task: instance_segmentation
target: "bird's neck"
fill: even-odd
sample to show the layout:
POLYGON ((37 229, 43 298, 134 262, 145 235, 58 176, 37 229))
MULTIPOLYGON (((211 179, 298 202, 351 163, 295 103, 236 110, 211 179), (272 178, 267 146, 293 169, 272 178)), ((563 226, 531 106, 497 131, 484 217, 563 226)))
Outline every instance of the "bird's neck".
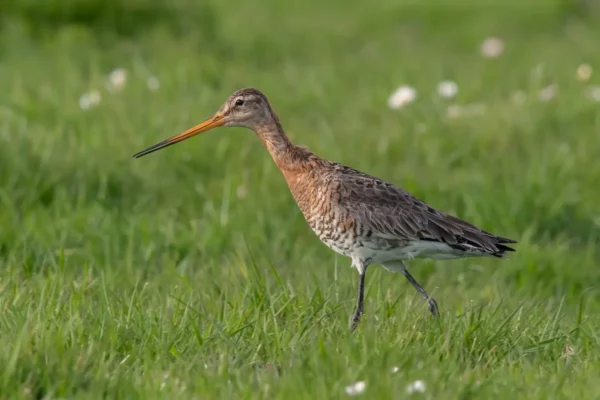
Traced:
POLYGON ((267 150, 268 150, 277 166, 284 171, 294 167, 296 163, 296 147, 290 140, 285 133, 276 115, 273 114, 273 118, 266 122, 255 125, 253 129, 267 150))

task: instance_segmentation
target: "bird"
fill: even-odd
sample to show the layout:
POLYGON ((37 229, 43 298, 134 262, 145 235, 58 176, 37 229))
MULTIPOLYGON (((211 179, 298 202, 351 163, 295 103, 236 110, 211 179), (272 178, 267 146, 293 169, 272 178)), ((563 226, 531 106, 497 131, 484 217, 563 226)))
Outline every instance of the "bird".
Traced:
POLYGON ((349 324, 350 331, 354 331, 358 326, 364 311, 365 280, 367 268, 371 265, 380 265, 390 272, 401 273, 427 302, 430 313, 435 317, 440 317, 438 304, 408 271, 405 261, 418 258, 445 259, 486 256, 506 259, 506 252, 516 251, 508 245, 517 241, 490 233, 472 224, 434 208, 408 192, 391 183, 340 163, 321 158, 306 147, 293 144, 284 131, 278 117, 264 94, 255 88, 243 88, 234 92, 213 116, 193 127, 133 155, 136 159, 217 127, 244 127, 253 131, 269 153, 286 181, 291 193, 310 228, 323 243, 336 252, 351 259, 351 266, 358 271, 358 290, 355 309, 349 324))

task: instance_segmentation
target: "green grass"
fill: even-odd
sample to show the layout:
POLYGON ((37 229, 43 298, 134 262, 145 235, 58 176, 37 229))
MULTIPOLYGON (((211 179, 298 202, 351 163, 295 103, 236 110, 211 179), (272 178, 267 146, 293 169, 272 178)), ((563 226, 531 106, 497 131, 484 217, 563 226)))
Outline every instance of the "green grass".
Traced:
POLYGON ((171 11, 182 15, 178 30, 160 21, 123 37, 102 23, 91 30, 73 20, 39 30, 13 7, 14 15, 3 20, 0 44, 0 398, 347 398, 344 387, 359 380, 368 382, 363 398, 497 399, 599 398, 600 394, 600 248, 598 195, 600 190, 600 107, 583 95, 588 84, 600 84, 600 19, 582 3, 547 1, 474 7, 471 2, 348 2, 344 0, 292 2, 264 0, 257 2, 212 1, 171 11), (257 87, 268 95, 290 137, 318 154, 392 181, 434 206, 520 242, 510 260, 410 261, 412 273, 438 301, 442 315, 438 322, 429 317, 425 303, 403 277, 372 266, 367 277, 366 314, 356 334, 348 333, 357 277, 348 260, 331 252, 310 232, 272 160, 249 130, 221 129, 135 161, 130 155, 196 123, 213 113, 233 90, 247 86, 257 87), (387 97, 401 83, 417 88, 418 100, 399 112, 387 109, 387 97), (504 56, 490 61, 477 51, 485 36, 502 36, 506 46, 504 56), (107 74, 118 66, 130 72, 122 91, 112 94, 103 87, 107 74), (485 104, 484 114, 447 119, 448 105, 485 104), (454 100, 440 100, 435 93, 438 81, 455 80, 461 90, 454 100), (79 109, 79 95, 95 89, 101 91, 101 104, 86 111, 79 109), (587 84, 577 81, 575 71, 585 61, 598 69, 587 84), (537 101, 539 90, 555 82, 558 96, 550 102, 537 101), (406 386, 418 379, 425 381, 426 392, 406 395, 406 386), (145 83, 149 76, 159 77, 161 88, 151 93, 145 83), (510 100, 517 90, 527 94, 524 105, 510 100))

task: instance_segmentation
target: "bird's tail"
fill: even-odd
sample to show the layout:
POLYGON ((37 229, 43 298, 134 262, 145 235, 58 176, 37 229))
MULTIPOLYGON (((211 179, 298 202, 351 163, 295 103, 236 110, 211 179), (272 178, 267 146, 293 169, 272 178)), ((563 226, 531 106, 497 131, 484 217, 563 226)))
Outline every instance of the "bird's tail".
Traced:
POLYGON ((512 252, 517 251, 511 247, 510 247, 505 244, 514 244, 518 243, 517 241, 510 239, 502 237, 497 236, 494 238, 496 242, 495 244, 498 250, 498 251, 491 254, 494 256, 500 258, 506 259, 507 257, 506 252, 512 252))

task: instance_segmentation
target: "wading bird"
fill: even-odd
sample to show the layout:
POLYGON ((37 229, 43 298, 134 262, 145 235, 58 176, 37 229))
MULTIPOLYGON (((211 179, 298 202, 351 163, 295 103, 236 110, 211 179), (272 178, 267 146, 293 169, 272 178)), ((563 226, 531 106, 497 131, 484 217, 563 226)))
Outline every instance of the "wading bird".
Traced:
POLYGON ((366 271, 369 265, 378 264, 390 271, 402 273, 425 299, 433 316, 439 316, 437 304, 407 270, 403 260, 418 258, 449 259, 476 256, 491 256, 503 258, 506 251, 515 251, 506 245, 516 241, 489 233, 471 224, 437 210, 400 188, 376 177, 358 171, 347 166, 318 157, 306 148, 294 145, 285 134, 278 118, 272 109, 265 95, 255 89, 249 88, 235 91, 212 117, 196 126, 133 155, 137 158, 179 142, 216 127, 245 127, 255 132, 283 174, 291 192, 308 224, 323 243, 338 253, 351 258, 353 267, 359 272, 357 305, 349 326, 352 331, 356 328, 363 312, 364 286, 366 271))

